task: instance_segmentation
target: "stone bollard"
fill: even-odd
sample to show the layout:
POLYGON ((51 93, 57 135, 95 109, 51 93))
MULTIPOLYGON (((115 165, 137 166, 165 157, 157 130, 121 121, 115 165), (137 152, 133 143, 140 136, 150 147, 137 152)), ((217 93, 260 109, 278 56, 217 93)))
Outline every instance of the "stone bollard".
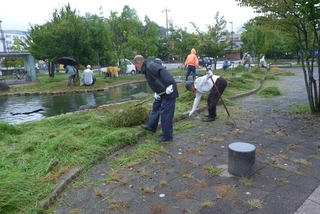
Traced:
POLYGON ((236 143, 231 143, 228 148, 228 172, 233 175, 238 176, 244 177, 251 176, 253 173, 253 169, 255 162, 255 146, 251 144, 242 142, 234 142, 236 143))

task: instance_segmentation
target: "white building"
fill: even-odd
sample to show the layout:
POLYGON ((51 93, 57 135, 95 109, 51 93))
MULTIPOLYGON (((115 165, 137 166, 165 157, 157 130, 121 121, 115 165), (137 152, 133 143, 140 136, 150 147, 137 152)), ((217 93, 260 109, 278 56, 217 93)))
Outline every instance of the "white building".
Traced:
POLYGON ((4 48, 6 51, 6 52, 10 52, 11 48, 14 44, 14 39, 18 38, 25 41, 26 37, 29 33, 28 31, 14 30, 3 30, 3 33, 4 39, 1 39, 0 50, 0 52, 4 52, 4 48), (4 44, 3 42, 4 40, 4 44))

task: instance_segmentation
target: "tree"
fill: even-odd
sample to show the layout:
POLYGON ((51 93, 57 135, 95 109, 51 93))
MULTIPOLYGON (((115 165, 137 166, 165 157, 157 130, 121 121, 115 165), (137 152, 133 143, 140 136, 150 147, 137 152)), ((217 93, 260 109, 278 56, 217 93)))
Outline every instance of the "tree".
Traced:
POLYGON ((195 23, 191 23, 195 29, 195 30, 198 35, 197 39, 198 39, 199 49, 203 55, 210 56, 214 56, 219 55, 224 53, 225 48, 229 46, 229 41, 228 32, 226 29, 226 23, 227 23, 223 16, 221 18, 219 12, 217 12, 214 17, 214 21, 213 25, 207 25, 208 31, 206 32, 201 32, 197 26, 196 27, 195 23), (227 39, 223 41, 220 39, 224 36, 227 36, 227 39))
MULTIPOLYGON (((283 29, 281 30, 293 38, 295 38, 299 46, 301 57, 305 83, 311 112, 316 113, 320 112, 319 94, 320 90, 320 84, 315 80, 313 72, 314 72, 315 50, 320 51, 320 44, 318 23, 320 19, 320 9, 319 0, 285 0, 287 1, 279 0, 235 0, 242 6, 249 6, 253 8, 256 13, 260 14, 270 23, 272 23, 275 28, 283 29)), ((320 67, 318 66, 317 70, 318 74, 317 76, 320 76, 320 67)), ((318 53, 317 57, 318 61, 320 57, 318 53)))
POLYGON ((133 58, 134 53, 133 48, 139 44, 139 30, 141 32, 142 24, 135 10, 130 8, 129 6, 125 5, 122 12, 119 16, 117 12, 111 12, 108 20, 108 24, 110 29, 110 38, 112 45, 112 47, 115 53, 117 60, 124 58, 133 58))

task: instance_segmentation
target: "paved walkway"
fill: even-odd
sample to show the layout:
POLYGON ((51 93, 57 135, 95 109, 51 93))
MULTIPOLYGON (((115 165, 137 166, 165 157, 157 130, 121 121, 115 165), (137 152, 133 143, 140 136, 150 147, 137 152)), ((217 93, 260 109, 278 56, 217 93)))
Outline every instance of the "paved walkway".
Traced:
POLYGON ((232 213, 287 214, 320 214, 320 139, 319 118, 288 113, 289 108, 298 104, 307 104, 307 97, 302 72, 297 71, 295 76, 280 76, 279 87, 284 95, 268 99, 252 95, 236 100, 233 106, 227 107, 232 117, 228 118, 222 106, 219 106, 219 119, 210 123, 204 123, 196 116, 185 119, 184 124, 194 124, 195 126, 184 131, 176 131, 173 142, 162 144, 167 153, 156 154, 152 160, 117 171, 108 164, 120 155, 136 147, 128 147, 103 160, 88 171, 83 177, 79 177, 76 185, 71 186, 58 197, 56 203, 53 207, 56 213, 114 213, 121 214, 168 213, 172 214, 187 213, 219 213, 228 214, 232 213), (228 173, 228 145, 234 142, 247 142, 256 146, 256 158, 254 170, 255 174, 248 178, 233 176, 228 173), (223 170, 221 174, 213 174, 216 168, 223 170), (113 180, 107 182, 112 176, 113 180))

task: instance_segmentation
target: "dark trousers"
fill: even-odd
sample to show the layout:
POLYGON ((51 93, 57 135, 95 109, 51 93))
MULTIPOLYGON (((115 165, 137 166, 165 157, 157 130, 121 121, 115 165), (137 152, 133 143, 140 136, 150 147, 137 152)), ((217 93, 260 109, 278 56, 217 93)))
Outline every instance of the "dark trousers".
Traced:
POLYGON ((194 82, 196 75, 196 67, 191 65, 188 65, 187 69, 186 80, 187 82, 188 80, 188 78, 191 73, 192 73, 193 79, 194 82))
POLYGON ((72 80, 75 86, 76 84, 76 74, 69 76, 68 81, 68 87, 69 85, 70 87, 72 80))
POLYGON ((209 117, 214 118, 217 116, 216 113, 216 107, 218 103, 220 97, 218 91, 217 93, 216 86, 220 94, 221 95, 222 95, 227 85, 227 81, 223 78, 221 77, 217 79, 216 84, 215 82, 216 88, 214 85, 212 88, 209 94, 207 101, 209 117))
POLYGON ((176 99, 165 100, 157 99, 159 100, 156 99, 153 104, 153 108, 148 121, 147 125, 151 130, 155 132, 157 130, 159 119, 160 116, 161 118, 162 138, 162 139, 167 140, 172 140, 173 138, 173 119, 175 108, 176 99))

